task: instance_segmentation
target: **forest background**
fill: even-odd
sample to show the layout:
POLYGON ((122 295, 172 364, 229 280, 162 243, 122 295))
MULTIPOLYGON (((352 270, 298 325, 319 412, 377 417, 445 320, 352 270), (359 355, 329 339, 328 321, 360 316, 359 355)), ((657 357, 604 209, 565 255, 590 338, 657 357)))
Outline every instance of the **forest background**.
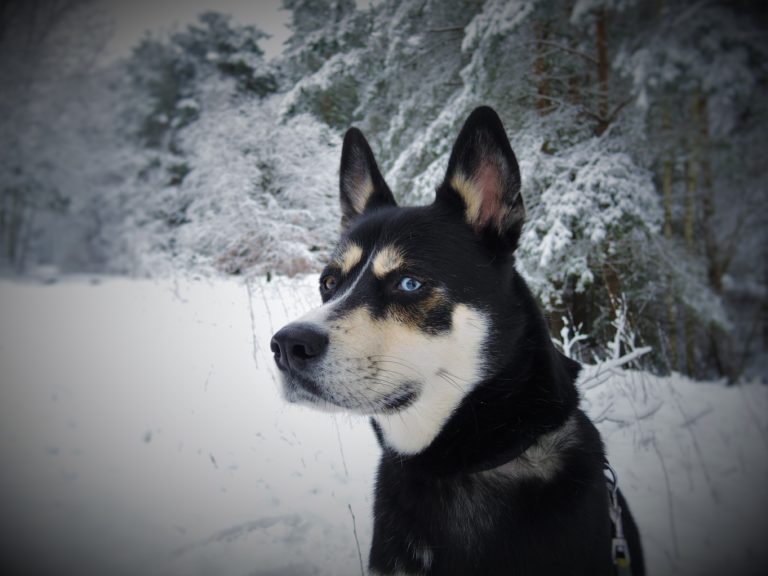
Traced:
POLYGON ((584 361, 651 347, 634 365, 660 373, 679 371, 696 378, 764 377, 768 363, 768 261, 765 151, 768 147, 768 46, 766 10, 758 1, 694 2, 679 0, 384 0, 362 8, 352 0, 283 0, 291 31, 281 53, 266 59, 262 47, 267 31, 210 11, 172 34, 144 36, 127 56, 105 62, 100 56, 114 31, 102 3, 94 0, 0 1, 0 261, 4 273, 47 277, 74 272, 160 277, 172 275, 290 276, 316 272, 327 258, 338 233, 337 179, 341 137, 350 124, 363 129, 399 202, 429 203, 444 171, 452 141, 465 117, 478 104, 492 105, 502 117, 520 163, 528 215, 517 263, 547 312, 553 333, 584 361))

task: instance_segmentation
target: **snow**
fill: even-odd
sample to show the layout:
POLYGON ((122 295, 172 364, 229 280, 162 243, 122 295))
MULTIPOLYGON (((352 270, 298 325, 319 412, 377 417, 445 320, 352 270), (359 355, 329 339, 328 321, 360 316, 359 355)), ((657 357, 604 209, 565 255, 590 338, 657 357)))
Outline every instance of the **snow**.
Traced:
POLYGON ((665 378, 634 371, 619 371, 589 367, 581 379, 585 407, 600 429, 608 448, 609 461, 619 471, 620 483, 642 532, 649 574, 757 574, 756 567, 768 567, 768 558, 762 538, 768 528, 765 512, 768 508, 768 390, 765 385, 745 385, 729 388, 720 383, 695 382, 676 374, 665 378))
POLYGON ((370 529, 366 527, 370 487, 377 451, 366 423, 336 418, 283 404, 277 392, 268 345, 272 330, 310 304, 315 279, 310 284, 278 282, 252 288, 254 328, 252 332, 248 289, 236 282, 190 283, 108 280, 96 284, 70 279, 50 287, 4 282, 0 288, 3 311, 0 346, 3 385, 0 419, 3 465, 0 475, 3 539, 26 561, 33 550, 45 550, 46 562, 67 568, 60 573, 190 574, 299 573, 338 575, 360 571, 349 505, 360 522, 361 547, 368 548, 370 529), (343 436, 344 460, 341 456, 338 435, 343 436))
MULTIPOLYGON (((372 491, 378 448, 366 421, 285 404, 280 398, 269 347, 272 331, 317 303, 316 277, 266 280, 132 280, 120 278, 65 277, 52 284, 7 279, 0 281, 0 511, 5 560, 30 572, 56 565, 56 573, 275 575, 306 574, 359 575, 370 545, 372 491)), ((768 565, 763 539, 768 527, 768 387, 754 383, 728 388, 721 383, 697 383, 675 374, 664 378, 618 368, 614 365, 588 366, 581 380, 584 406, 601 429, 612 463, 642 531, 650 574, 742 574, 768 565)))

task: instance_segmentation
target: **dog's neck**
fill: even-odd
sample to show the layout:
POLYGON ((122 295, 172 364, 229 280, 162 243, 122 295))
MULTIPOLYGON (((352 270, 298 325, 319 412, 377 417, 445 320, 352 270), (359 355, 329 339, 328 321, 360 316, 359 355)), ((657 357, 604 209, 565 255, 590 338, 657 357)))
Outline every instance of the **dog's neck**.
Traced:
POLYGON ((380 426, 372 419, 373 426, 380 444, 385 452, 397 454, 398 458, 436 474, 474 473, 494 469, 519 457, 546 435, 562 427, 578 406, 578 395, 574 384, 579 365, 560 355, 548 341, 545 345, 527 347, 519 351, 503 371, 477 385, 461 403, 431 443, 423 450, 414 454, 402 454, 389 444, 380 426), (550 367, 543 372, 542 367, 550 367))

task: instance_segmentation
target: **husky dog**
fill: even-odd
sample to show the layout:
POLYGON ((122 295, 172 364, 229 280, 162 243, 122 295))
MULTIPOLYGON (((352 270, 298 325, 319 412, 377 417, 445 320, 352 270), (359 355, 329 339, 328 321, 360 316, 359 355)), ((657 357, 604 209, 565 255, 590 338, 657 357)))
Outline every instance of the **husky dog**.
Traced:
MULTIPOLYGON (((598 432, 582 411, 574 384, 580 366, 554 349, 538 304, 515 268, 514 256, 525 217, 518 164, 498 115, 486 106, 472 111, 455 142, 445 175, 430 206, 398 207, 361 132, 351 127, 344 139, 340 169, 341 239, 319 282, 323 305, 276 332, 271 343, 287 400, 369 416, 383 452, 376 479, 373 538, 368 564, 373 575, 534 575, 612 575, 617 573, 607 484, 604 448, 598 432)), ((636 527, 619 495, 634 576, 643 574, 643 559, 636 527)))

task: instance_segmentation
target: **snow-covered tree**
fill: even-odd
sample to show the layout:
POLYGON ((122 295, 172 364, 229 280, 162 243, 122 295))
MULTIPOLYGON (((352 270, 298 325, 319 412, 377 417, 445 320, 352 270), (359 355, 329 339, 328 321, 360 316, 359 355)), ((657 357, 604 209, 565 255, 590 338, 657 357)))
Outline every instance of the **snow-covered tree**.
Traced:
POLYGON ((103 12, 88 0, 41 0, 27 3, 5 3, 0 11, 0 137, 3 151, 0 157, 0 269, 9 266, 23 272, 40 260, 70 263, 81 269, 98 256, 86 250, 70 251, 71 244, 80 244, 87 233, 88 218, 81 218, 81 204, 78 200, 79 191, 88 188, 96 166, 84 160, 82 143, 88 139, 92 151, 100 149, 96 141, 111 134, 94 129, 99 120, 93 100, 86 97, 85 88, 91 88, 95 93, 104 94, 103 86, 95 80, 104 78, 94 71, 96 61, 110 33, 110 24, 103 12))
POLYGON ((663 144, 647 149, 658 178, 664 203, 664 251, 677 254, 678 262, 666 268, 680 273, 670 274, 667 316, 672 364, 697 375, 710 366, 734 379, 742 369, 758 328, 754 322, 765 305, 765 294, 738 288, 732 296, 725 288, 732 267, 742 267, 744 284, 754 286, 764 282, 766 261, 762 255, 766 241, 764 209, 757 208, 765 199, 766 175, 756 156, 746 151, 766 146, 765 123, 768 119, 764 102, 768 45, 750 15, 719 5, 664 2, 653 14, 655 25, 628 39, 616 64, 633 82, 639 113, 646 115, 648 139, 663 144))
MULTIPOLYGON (((145 38, 127 59, 97 70, 61 94, 87 104, 51 107, 68 114, 42 115, 39 98, 2 95, 4 111, 25 100, 25 118, 50 118, 58 137, 43 139, 43 131, 27 130, 22 162, 14 152, 2 157, 0 222, 7 251, 13 199, 34 182, 35 198, 62 201, 69 210, 47 220, 28 252, 39 261, 144 274, 181 269, 244 274, 304 272, 320 267, 338 231, 337 176, 340 135, 353 123, 365 131, 399 202, 419 204, 431 201, 459 127, 474 106, 491 104, 503 119, 521 167, 528 218, 517 261, 548 312, 554 333, 581 330, 569 353, 586 358, 616 353, 616 325, 632 333, 632 345, 654 348, 640 360, 660 369, 735 376, 768 346, 765 169, 758 152, 766 147, 768 49, 759 20, 739 6, 671 0, 651 4, 632 0, 382 0, 360 10, 352 0, 285 0, 292 32, 283 54, 267 63, 258 44, 264 34, 213 12, 168 39, 145 38), (64 242, 54 242, 51 231, 69 227, 81 230, 64 242)), ((19 138, 4 114, 3 140, 15 147, 19 138)), ((6 57, 0 69, 11 76, 21 69, 6 57)))

